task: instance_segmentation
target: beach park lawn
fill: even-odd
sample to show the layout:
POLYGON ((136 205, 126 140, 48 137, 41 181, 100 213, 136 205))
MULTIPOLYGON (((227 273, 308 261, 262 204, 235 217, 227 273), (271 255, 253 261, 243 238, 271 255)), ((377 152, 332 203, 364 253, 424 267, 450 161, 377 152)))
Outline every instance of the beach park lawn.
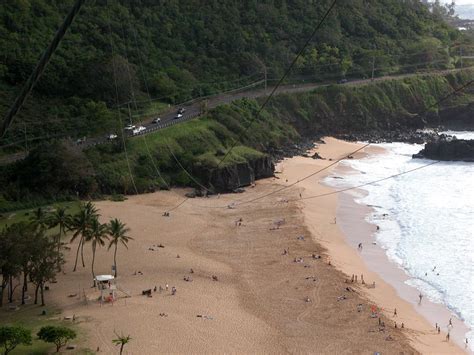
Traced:
MULTIPOLYGON (((79 344, 85 335, 77 325, 73 325, 70 320, 59 321, 64 317, 59 310, 52 307, 43 307, 36 305, 23 305, 17 310, 8 310, 8 302, 0 311, 0 326, 12 326, 10 325, 22 326, 32 331, 32 345, 27 346, 21 345, 17 346, 10 354, 14 355, 27 354, 36 354, 34 355, 54 353, 55 349, 54 344, 44 342, 38 339, 37 334, 41 327, 50 325, 59 326, 66 326, 75 330, 77 334, 77 338, 72 340, 69 344, 79 344), (46 315, 42 315, 42 310, 46 310, 46 315)), ((78 348, 74 350, 74 354, 91 354, 95 353, 87 349, 78 348)), ((69 352, 67 349, 63 351, 69 352)))
MULTIPOLYGON (((0 213, 0 229, 8 225, 24 221, 29 221, 34 214, 34 211, 39 207, 34 207, 36 208, 31 208, 18 210, 7 212, 0 213)), ((79 201, 72 201, 68 202, 62 202, 54 203, 42 206, 40 207, 47 212, 52 211, 57 207, 67 207, 67 212, 70 214, 74 214, 79 211, 80 203, 79 201)), ((56 229, 51 229, 52 233, 56 233, 56 229)))

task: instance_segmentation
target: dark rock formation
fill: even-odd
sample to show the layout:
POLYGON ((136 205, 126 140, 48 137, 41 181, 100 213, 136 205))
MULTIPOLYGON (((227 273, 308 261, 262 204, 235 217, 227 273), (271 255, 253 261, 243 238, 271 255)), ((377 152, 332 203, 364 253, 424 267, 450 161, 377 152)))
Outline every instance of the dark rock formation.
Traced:
POLYGON ((418 153, 413 155, 413 158, 424 158, 436 160, 451 161, 461 161, 474 162, 474 140, 443 139, 439 139, 438 141, 430 142, 426 144, 423 150, 418 153))
POLYGON ((346 134, 340 134, 335 137, 343 140, 352 141, 366 141, 372 143, 385 143, 400 142, 414 144, 422 144, 429 141, 437 140, 438 136, 437 132, 414 130, 410 130, 393 130, 391 131, 375 130, 364 132, 357 132, 346 134))
POLYGON ((272 158, 266 154, 265 156, 242 163, 235 164, 221 168, 205 172, 206 179, 216 192, 229 192, 234 191, 244 186, 248 186, 254 183, 256 179, 268 178, 273 176, 275 168, 272 158))

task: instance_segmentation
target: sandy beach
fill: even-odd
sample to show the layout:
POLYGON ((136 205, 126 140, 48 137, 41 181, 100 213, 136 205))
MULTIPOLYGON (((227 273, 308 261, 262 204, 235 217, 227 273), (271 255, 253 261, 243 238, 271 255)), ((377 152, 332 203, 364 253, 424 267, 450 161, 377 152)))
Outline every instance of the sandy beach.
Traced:
MULTIPOLYGON (((131 354, 180 353, 260 353, 381 354, 448 354, 463 353, 462 349, 434 332, 434 328, 410 304, 399 297, 396 290, 369 269, 357 251, 345 237, 339 221, 342 211, 338 211, 338 195, 331 195, 323 198, 298 201, 302 197, 332 191, 320 182, 329 171, 253 203, 227 208, 232 202, 247 200, 264 195, 330 163, 326 160, 295 157, 278 164, 276 177, 261 181, 244 193, 223 195, 189 200, 167 217, 162 216, 163 212, 182 201, 185 190, 167 191, 131 197, 125 202, 97 201, 103 223, 115 216, 128 224, 133 239, 127 248, 118 248, 118 285, 123 291, 116 302, 101 305, 97 300, 98 292, 92 288, 90 244, 86 246, 86 267, 72 273, 76 245, 72 244, 67 256, 65 271, 51 287, 47 297, 63 310, 62 317, 75 315, 76 322, 85 332, 86 344, 81 344, 101 353, 110 353, 117 351, 111 341, 117 333, 129 334, 133 339, 124 351, 131 354), (363 274, 366 284, 376 283, 374 290, 359 283, 345 283, 352 274, 363 274), (384 309, 379 318, 371 318, 374 303, 384 309), (142 291, 156 287, 151 297, 142 296, 142 291), (393 318, 393 308, 397 308, 398 316, 393 318), (171 287, 176 287, 176 295, 171 295, 171 287)), ((336 159, 354 150, 355 144, 328 139, 317 150, 323 157, 336 159)), ((111 274, 113 253, 103 248, 96 253, 96 274, 111 274)))

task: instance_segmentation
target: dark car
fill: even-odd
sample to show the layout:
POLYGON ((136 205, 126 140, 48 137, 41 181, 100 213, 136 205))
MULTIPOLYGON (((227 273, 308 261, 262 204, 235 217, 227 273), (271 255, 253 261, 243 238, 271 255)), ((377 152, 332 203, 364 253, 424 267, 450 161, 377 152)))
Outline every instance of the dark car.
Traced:
POLYGON ((179 114, 183 114, 186 110, 185 109, 181 107, 181 108, 178 109, 177 113, 179 114))
POLYGON ((341 79, 338 81, 338 84, 343 84, 348 82, 349 81, 345 78, 341 79))

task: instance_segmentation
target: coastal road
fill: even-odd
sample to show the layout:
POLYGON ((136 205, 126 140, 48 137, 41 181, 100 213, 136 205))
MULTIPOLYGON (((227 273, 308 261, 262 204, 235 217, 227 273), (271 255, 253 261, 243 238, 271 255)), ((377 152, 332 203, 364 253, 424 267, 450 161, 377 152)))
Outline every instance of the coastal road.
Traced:
MULTIPOLYGON (((155 115, 155 117, 160 117, 161 121, 156 124, 152 123, 153 117, 149 117, 144 120, 136 119, 133 125, 146 127, 143 131, 136 135, 126 132, 127 136, 131 138, 149 134, 162 129, 200 117, 202 114, 202 108, 205 104, 206 109, 212 109, 220 105, 227 104, 240 99, 247 98, 253 99, 269 95, 274 90, 274 86, 268 86, 266 89, 262 88, 256 89, 252 87, 264 84, 264 80, 260 80, 249 85, 243 88, 237 89, 209 97, 195 99, 182 104, 171 107, 163 113, 155 115), (176 118, 178 108, 183 108, 185 111, 181 118, 176 118)), ((405 74, 393 76, 387 76, 370 79, 366 79, 352 80, 342 84, 336 85, 351 86, 355 86, 368 85, 373 83, 387 80, 400 79, 417 76, 426 76, 436 74, 441 75, 468 69, 470 68, 464 68, 430 72, 405 74)), ((275 95, 280 94, 287 94, 303 92, 307 92, 319 88, 334 85, 336 83, 308 83, 304 84, 282 85, 275 91, 275 95)), ((84 142, 78 144, 78 147, 83 150, 95 146, 111 142, 105 137, 87 138, 84 142)), ((16 153, 0 159, 0 165, 11 163, 25 158, 26 153, 16 153)))

